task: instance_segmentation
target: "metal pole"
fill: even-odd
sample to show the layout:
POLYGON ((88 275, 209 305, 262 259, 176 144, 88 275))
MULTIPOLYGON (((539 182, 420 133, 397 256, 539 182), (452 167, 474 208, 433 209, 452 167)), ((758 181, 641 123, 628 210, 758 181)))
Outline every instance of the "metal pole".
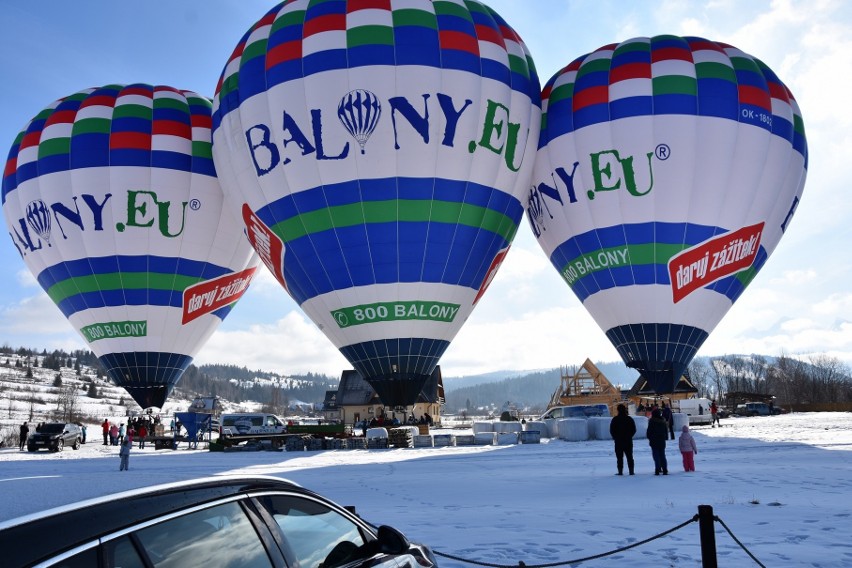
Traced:
POLYGON ((712 506, 706 505, 698 505, 698 516, 703 568, 717 568, 717 559, 714 525, 714 516, 712 506))

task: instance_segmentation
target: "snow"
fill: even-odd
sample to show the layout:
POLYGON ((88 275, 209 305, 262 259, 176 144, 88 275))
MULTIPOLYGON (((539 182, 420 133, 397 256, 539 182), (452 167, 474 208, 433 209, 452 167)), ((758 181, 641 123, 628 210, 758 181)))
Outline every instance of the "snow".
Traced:
MULTIPOLYGON (((344 505, 352 505, 370 522, 395 526, 412 539, 431 545, 436 552, 498 565, 557 563, 604 553, 654 536, 694 518, 700 505, 711 505, 715 514, 763 565, 775 567, 836 567, 852 565, 852 413, 800 413, 781 416, 725 419, 721 428, 699 427, 693 429, 699 452, 694 473, 683 473, 676 443, 668 443, 669 476, 654 476, 650 450, 644 441, 635 442, 636 476, 616 476, 612 442, 600 440, 574 442, 543 438, 540 444, 480 445, 392 449, 217 453, 200 450, 132 450, 129 472, 119 472, 118 447, 104 446, 89 428, 89 442, 81 450, 32 454, 14 449, 0 449, 0 521, 69 502, 138 487, 205 476, 240 473, 277 475, 311 488, 344 505)), ((699 523, 693 522, 664 537, 614 555, 582 563, 586 566, 606 566, 616 561, 631 567, 701 566, 699 523)), ((752 566, 756 565, 716 521, 716 542, 719 566, 752 566)), ((472 565, 439 556, 439 566, 457 568, 472 565)), ((434 434, 462 433, 471 434, 472 430, 443 429, 434 434)))

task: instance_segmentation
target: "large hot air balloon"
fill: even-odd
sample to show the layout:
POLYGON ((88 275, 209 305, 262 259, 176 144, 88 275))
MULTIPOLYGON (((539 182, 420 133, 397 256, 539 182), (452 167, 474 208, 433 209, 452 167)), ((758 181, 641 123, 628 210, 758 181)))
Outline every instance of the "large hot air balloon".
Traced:
POLYGON ((234 214, 225 209, 211 154, 211 101, 194 93, 163 86, 137 84, 87 89, 53 103, 30 121, 14 142, 7 160, 2 189, 3 209, 12 241, 39 283, 89 345, 116 384, 125 388, 143 408, 161 407, 194 356, 245 290, 259 262, 234 214))
POLYGON ((767 260, 787 228, 800 200, 806 176, 807 148, 801 115, 790 91, 764 63, 731 46, 693 37, 656 36, 605 46, 572 62, 550 79, 543 92, 543 123, 533 182, 528 199, 528 218, 538 241, 556 269, 598 323, 628 366, 636 368, 656 392, 670 392, 703 342, 767 260))
POLYGON ((214 100, 213 155, 225 194, 243 214, 249 236, 262 258, 291 296, 371 385, 387 406, 406 406, 414 403, 424 383, 494 275, 512 241, 523 214, 523 199, 529 183, 540 123, 540 86, 529 54, 519 37, 494 11, 478 1, 382 0, 376 2, 296 0, 276 5, 244 35, 224 69, 214 100))

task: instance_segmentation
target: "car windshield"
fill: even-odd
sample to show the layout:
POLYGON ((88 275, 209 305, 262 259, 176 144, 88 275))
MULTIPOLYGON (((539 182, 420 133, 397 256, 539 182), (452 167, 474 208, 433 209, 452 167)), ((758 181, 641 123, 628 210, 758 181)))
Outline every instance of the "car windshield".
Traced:
POLYGON ((52 423, 48 424, 43 424, 39 431, 42 433, 54 434, 63 432, 65 428, 65 424, 59 423, 52 423))
POLYGON ((590 405, 586 406, 566 407, 566 416, 574 418, 584 418, 594 416, 606 416, 609 414, 606 405, 590 405))

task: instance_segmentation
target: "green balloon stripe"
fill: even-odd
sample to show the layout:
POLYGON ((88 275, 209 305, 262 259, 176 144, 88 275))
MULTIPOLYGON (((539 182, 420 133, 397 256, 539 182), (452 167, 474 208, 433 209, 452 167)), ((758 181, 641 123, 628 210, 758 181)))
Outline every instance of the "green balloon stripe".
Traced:
POLYGON ((292 217, 270 227, 285 243, 312 234, 339 228, 364 224, 402 222, 433 222, 464 225, 489 231, 499 235, 510 242, 518 228, 511 218, 499 212, 483 207, 457 202, 410 200, 385 200, 359 203, 330 207, 313 211, 292 217))
POLYGON ((648 243, 637 245, 624 245, 616 247, 598 249, 574 258, 560 268, 560 274, 571 287, 581 278, 598 271, 621 267, 644 265, 667 265, 671 258, 692 245, 682 244, 648 243))
POLYGON ((410 26, 426 28, 436 30, 438 29, 436 15, 430 12, 422 10, 401 8, 392 12, 393 22, 394 27, 410 26))
POLYGON ((73 277, 56 283, 47 290, 49 297, 57 304, 69 297, 83 293, 90 293, 108 290, 137 289, 171 290, 182 293, 186 288, 203 280, 202 278, 184 276, 172 274, 141 272, 121 272, 73 277))

